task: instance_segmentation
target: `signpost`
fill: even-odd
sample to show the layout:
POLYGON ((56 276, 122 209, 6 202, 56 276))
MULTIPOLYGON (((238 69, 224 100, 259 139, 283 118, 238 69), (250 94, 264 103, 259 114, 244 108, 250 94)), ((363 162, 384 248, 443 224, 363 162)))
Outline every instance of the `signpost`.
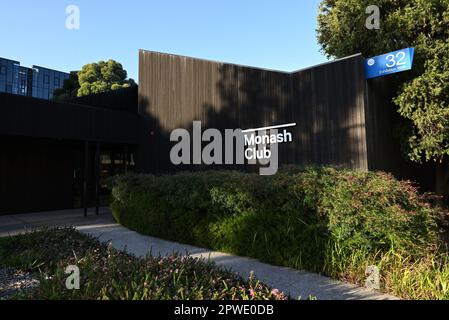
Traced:
POLYGON ((366 78, 369 79, 379 77, 390 74, 406 71, 412 69, 414 54, 414 48, 408 48, 370 58, 365 60, 365 68, 366 78))

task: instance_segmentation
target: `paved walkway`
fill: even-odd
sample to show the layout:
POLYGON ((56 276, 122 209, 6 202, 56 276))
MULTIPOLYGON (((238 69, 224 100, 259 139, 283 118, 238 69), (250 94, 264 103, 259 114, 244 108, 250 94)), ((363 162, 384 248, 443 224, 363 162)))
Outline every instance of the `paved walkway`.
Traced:
POLYGON ((88 217, 84 219, 82 210, 68 210, 7 216, 0 216, 0 237, 17 234, 37 227, 52 226, 74 226, 81 232, 97 237, 104 242, 109 242, 118 250, 125 250, 137 256, 144 256, 151 252, 154 255, 168 255, 174 252, 189 254, 194 257, 211 259, 218 265, 232 270, 247 278, 252 270, 258 279, 294 297, 301 297, 306 298, 310 295, 315 296, 321 300, 333 299, 344 300, 365 300, 369 299, 382 300, 396 299, 396 298, 350 284, 337 281, 313 273, 305 272, 283 267, 278 267, 262 263, 256 260, 218 252, 141 235, 115 223, 112 218, 108 208, 101 208, 99 217, 95 215, 94 211, 90 210, 88 217))

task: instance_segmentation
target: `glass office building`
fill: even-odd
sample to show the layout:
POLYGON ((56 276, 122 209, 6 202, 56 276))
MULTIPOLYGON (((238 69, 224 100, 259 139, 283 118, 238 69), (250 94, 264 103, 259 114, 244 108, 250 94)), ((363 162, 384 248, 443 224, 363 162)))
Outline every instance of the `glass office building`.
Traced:
POLYGON ((62 72, 38 66, 32 66, 32 92, 31 96, 36 98, 47 99, 52 99, 54 90, 63 86, 64 80, 68 78, 70 74, 62 72))
POLYGON ((0 92, 4 92, 14 94, 18 94, 18 83, 20 64, 18 61, 0 58, 0 92))
POLYGON ((32 70, 28 68, 20 66, 19 65, 18 73, 17 94, 25 96, 28 96, 30 91, 32 79, 32 70))
POLYGON ((63 81, 69 77, 68 73, 58 71, 38 66, 34 66, 31 68, 20 66, 20 62, 12 60, 0 58, 0 92, 15 94, 43 99, 52 99, 54 90, 63 86, 63 81))

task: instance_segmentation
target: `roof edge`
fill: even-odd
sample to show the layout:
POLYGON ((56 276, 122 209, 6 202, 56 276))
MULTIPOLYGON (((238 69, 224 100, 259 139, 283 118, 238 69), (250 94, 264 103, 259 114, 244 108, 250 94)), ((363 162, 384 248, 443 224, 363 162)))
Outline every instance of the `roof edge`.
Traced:
POLYGON ((303 71, 325 65, 353 58, 359 56, 363 54, 359 53, 353 55, 337 59, 325 62, 320 64, 314 65, 290 72, 286 71, 272 69, 254 66, 240 64, 228 62, 214 60, 188 56, 184 55, 170 53, 166 53, 162 52, 143 49, 139 49, 139 53, 153 53, 157 54, 182 58, 190 59, 198 61, 202 61, 221 64, 232 65, 239 67, 250 68, 265 71, 280 73, 291 75, 303 71))

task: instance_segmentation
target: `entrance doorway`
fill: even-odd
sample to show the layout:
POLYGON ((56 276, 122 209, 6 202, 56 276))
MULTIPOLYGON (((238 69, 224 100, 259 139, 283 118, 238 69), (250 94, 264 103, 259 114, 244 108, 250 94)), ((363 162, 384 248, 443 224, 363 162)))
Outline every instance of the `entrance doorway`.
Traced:
POLYGON ((83 155, 77 162, 77 166, 74 170, 73 208, 77 208, 99 206, 105 206, 109 205, 110 199, 110 193, 109 186, 110 180, 113 176, 135 171, 135 158, 134 148, 130 146, 115 145, 89 142, 85 142, 83 155))

